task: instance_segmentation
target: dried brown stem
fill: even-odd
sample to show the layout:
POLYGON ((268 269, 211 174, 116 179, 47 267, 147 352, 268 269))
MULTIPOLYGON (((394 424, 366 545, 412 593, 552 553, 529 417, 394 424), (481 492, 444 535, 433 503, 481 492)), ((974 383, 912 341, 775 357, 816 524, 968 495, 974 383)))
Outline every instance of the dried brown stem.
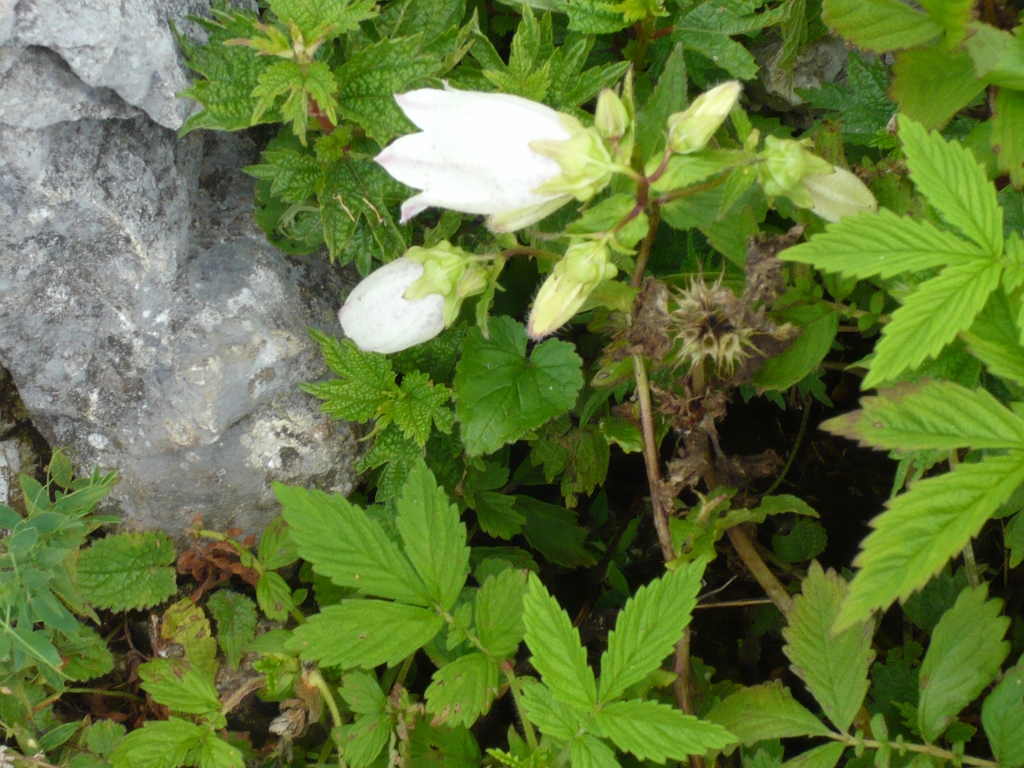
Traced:
POLYGON ((788 615, 793 607, 793 600, 782 584, 770 570, 757 552, 751 540, 738 525, 727 530, 729 537, 737 553, 753 576, 783 614, 788 615))

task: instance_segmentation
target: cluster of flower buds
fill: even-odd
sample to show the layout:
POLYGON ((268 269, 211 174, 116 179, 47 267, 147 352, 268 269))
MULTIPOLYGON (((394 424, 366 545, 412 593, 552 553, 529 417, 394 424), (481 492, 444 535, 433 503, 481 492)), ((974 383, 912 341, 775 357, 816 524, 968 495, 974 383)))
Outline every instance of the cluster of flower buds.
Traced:
POLYGON ((361 350, 385 353, 397 352, 424 342, 436 336, 456 319, 463 299, 484 292, 488 281, 488 270, 469 254, 443 240, 432 248, 412 247, 402 257, 379 268, 355 287, 339 312, 339 319, 345 333, 361 350))
POLYGON ((611 262, 609 248, 605 240, 586 240, 571 244, 562 259, 556 264, 535 298, 528 322, 528 335, 534 339, 541 339, 553 333, 568 322, 580 309, 588 297, 601 282, 614 278, 618 268, 611 262))
POLYGON ((584 201, 601 191, 610 181, 613 164, 606 145, 596 130, 586 128, 575 118, 538 103, 514 95, 435 89, 422 89, 394 96, 404 113, 422 131, 398 138, 375 158, 394 178, 422 192, 402 203, 403 223, 429 207, 440 207, 467 213, 488 215, 488 226, 495 232, 511 232, 537 222, 574 198, 584 201))
POLYGON ((764 191, 769 197, 786 196, 797 206, 808 209, 827 221, 836 222, 845 215, 877 210, 877 202, 872 193, 856 175, 813 154, 809 149, 809 140, 780 139, 767 135, 758 170, 759 180, 764 191))

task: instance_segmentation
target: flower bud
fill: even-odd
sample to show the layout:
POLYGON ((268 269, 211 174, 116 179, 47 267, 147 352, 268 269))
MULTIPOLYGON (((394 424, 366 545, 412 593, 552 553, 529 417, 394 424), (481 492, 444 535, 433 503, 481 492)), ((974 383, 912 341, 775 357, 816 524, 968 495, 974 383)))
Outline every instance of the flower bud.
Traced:
POLYGON ((811 211, 827 221, 838 222, 843 216, 864 212, 877 212, 878 203, 870 190, 856 175, 845 169, 835 167, 831 174, 813 174, 803 177, 802 184, 813 200, 811 211))
POLYGON ((534 302, 528 321, 528 333, 532 339, 541 339, 553 333, 570 320, 582 306, 589 295, 601 282, 613 278, 617 273, 617 267, 610 261, 608 248, 604 241, 584 241, 571 244, 562 260, 558 262, 542 286, 534 302))
POLYGON ((765 149, 761 155, 762 161, 758 166, 758 177, 763 190, 768 197, 783 196, 790 198, 796 206, 811 209, 815 203, 809 191, 803 186, 802 181, 806 176, 818 174, 830 174, 834 168, 831 164, 810 152, 802 142, 790 139, 779 139, 771 135, 765 137, 765 149))
POLYGON ((424 275, 424 265, 403 257, 382 266, 358 284, 349 295, 339 313, 339 318, 344 334, 362 350, 387 354, 400 351, 424 342, 439 334, 445 327, 444 317, 445 297, 435 292, 412 301, 403 297, 411 285, 424 275))
POLYGON ((535 190, 538 194, 553 195, 571 195, 581 202, 588 200, 606 187, 611 179, 614 165, 605 142, 597 130, 584 127, 576 118, 565 114, 560 114, 562 124, 571 136, 566 140, 536 140, 530 142, 530 147, 536 152, 557 162, 563 172, 547 181, 535 190))
POLYGON ((444 297, 444 325, 449 326, 457 318, 463 298, 483 291, 487 286, 486 271, 470 261, 469 254, 444 240, 430 248, 416 247, 409 248, 404 257, 424 266, 423 275, 408 287, 402 297, 408 300, 416 300, 432 294, 439 294, 444 297))
POLYGON ((728 81, 699 96, 684 112, 671 115, 668 120, 669 137, 668 144, 672 151, 678 153, 689 153, 702 149, 708 142, 729 115, 738 100, 742 87, 738 81, 728 81))
POLYGON ((599 95, 596 109, 594 126, 603 138, 613 142, 622 139, 631 126, 631 121, 628 109, 616 93, 610 89, 603 89, 599 95))

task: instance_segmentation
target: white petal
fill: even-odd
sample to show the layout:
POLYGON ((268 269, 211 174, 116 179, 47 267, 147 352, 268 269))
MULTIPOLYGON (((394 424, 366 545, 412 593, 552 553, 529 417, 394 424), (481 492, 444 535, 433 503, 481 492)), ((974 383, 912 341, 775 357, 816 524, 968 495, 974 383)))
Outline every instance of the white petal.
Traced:
POLYGON ((500 233, 513 232, 535 223, 541 220, 566 204, 572 199, 572 195, 567 194, 557 196, 543 203, 518 210, 490 215, 487 220, 487 227, 493 232, 500 233))

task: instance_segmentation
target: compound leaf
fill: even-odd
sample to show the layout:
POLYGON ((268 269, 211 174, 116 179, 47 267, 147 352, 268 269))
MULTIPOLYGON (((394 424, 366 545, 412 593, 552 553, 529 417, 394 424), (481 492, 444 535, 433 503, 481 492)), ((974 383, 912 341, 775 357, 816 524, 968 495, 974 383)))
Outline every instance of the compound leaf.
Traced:
POLYGON ((303 659, 315 660, 326 666, 359 667, 370 669, 384 663, 394 665, 430 641, 443 627, 444 619, 434 612, 422 608, 377 600, 347 599, 336 605, 329 606, 295 629, 293 637, 288 641, 288 649, 300 652, 303 659))
POLYGON ((850 585, 850 594, 844 603, 833 629, 839 631, 868 619, 873 610, 886 607, 898 598, 905 599, 924 585, 979 532, 986 521, 1024 481, 1024 451, 1013 450, 1002 456, 987 456, 979 463, 958 465, 953 471, 940 476, 917 481, 910 490, 889 502, 888 509, 872 521, 873 532, 863 541, 861 551, 854 562, 859 569, 850 585))
POLYGON ((702 755, 712 750, 720 750, 736 742, 736 738, 720 725, 685 714, 665 704, 654 701, 629 700, 605 704, 594 717, 601 730, 619 749, 630 752, 640 759, 663 763, 668 759, 686 761, 690 755, 702 755))
POLYGON ((320 409, 335 418, 363 423, 377 416, 380 408, 389 398, 389 392, 394 389, 395 376, 390 361, 382 354, 371 352, 361 352, 351 340, 340 340, 311 328, 310 334, 320 345, 326 364, 338 378, 310 384, 301 384, 302 389, 324 401, 320 409))
POLYGON ((471 329, 463 339, 461 359, 458 364, 454 384, 458 418, 462 425, 462 438, 468 455, 477 455, 490 453, 573 407, 582 382, 581 361, 572 344, 557 340, 549 340, 535 346, 528 360, 526 354, 527 338, 525 329, 510 317, 500 316, 490 321, 490 339, 486 339, 478 328, 471 329))
POLYGON ((918 704, 918 720, 921 733, 928 742, 934 742, 967 704, 974 700, 995 676, 1010 650, 1010 643, 1002 639, 1010 624, 1009 618, 999 615, 1003 602, 997 599, 987 600, 988 584, 975 588, 967 587, 961 593, 953 607, 943 615, 933 631, 930 644, 920 669, 920 694, 918 704))
POLYGON ((840 732, 847 732, 863 701, 868 689, 868 671, 875 654, 871 647, 873 631, 872 622, 857 623, 835 636, 830 631, 848 590, 848 584, 833 571, 824 572, 818 562, 813 562, 802 584, 802 593, 794 599, 794 607, 788 618, 789 625, 782 632, 787 644, 784 651, 792 663, 794 672, 803 680, 828 717, 840 732))
POLYGON ((81 552, 78 563, 78 580, 80 589, 87 600, 95 606, 116 611, 149 608, 162 602, 174 594, 176 587, 175 571, 171 566, 175 558, 174 546, 167 536, 159 532, 115 534, 100 540, 81 552))
POLYGON ((531 661, 556 700, 582 711, 591 710, 597 702, 596 685, 592 669, 588 666, 586 649, 581 646, 578 632, 565 612, 547 591, 536 574, 531 573, 529 577, 528 593, 523 601, 524 621, 526 628, 525 640, 532 654, 531 661))
POLYGON ((289 534, 302 557, 312 563, 314 571, 328 577, 339 586, 357 589, 364 594, 393 599, 416 605, 431 605, 433 598, 407 558, 388 537, 378 522, 343 497, 316 490, 274 483, 274 490, 283 507, 282 514, 289 526, 289 534))
POLYGON ((660 666, 661 662, 670 654, 689 623, 703 575, 705 562, 698 560, 685 565, 640 588, 628 601, 617 619, 615 629, 609 633, 607 650, 602 654, 599 702, 606 703, 618 697, 630 686, 638 682, 660 666))

